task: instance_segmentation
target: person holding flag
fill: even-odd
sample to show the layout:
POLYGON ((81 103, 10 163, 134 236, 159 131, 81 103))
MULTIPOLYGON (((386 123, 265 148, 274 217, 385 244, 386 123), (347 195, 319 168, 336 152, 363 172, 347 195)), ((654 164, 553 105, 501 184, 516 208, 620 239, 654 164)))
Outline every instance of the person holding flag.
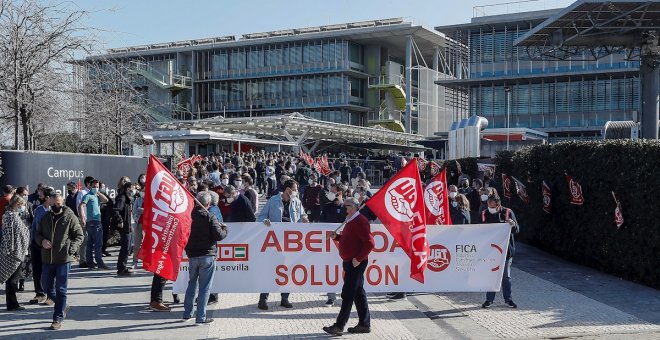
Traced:
POLYGON ((353 304, 355 304, 359 320, 357 326, 348 328, 348 333, 370 333, 370 314, 368 306, 366 293, 364 289, 364 276, 368 263, 368 256, 375 246, 375 241, 371 233, 368 219, 359 212, 359 202, 353 198, 347 198, 343 203, 348 216, 342 233, 338 234, 333 231, 329 237, 338 242, 338 250, 343 262, 343 269, 345 273, 341 296, 342 302, 339 314, 334 325, 322 328, 327 334, 340 335, 348 321, 353 304))

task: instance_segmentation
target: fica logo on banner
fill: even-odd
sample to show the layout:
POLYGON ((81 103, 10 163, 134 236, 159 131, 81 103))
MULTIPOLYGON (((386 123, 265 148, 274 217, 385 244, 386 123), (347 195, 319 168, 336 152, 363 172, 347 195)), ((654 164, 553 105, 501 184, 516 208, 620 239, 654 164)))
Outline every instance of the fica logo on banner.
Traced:
POLYGON ((411 222, 417 212, 413 212, 413 207, 416 206, 417 199, 416 184, 415 179, 407 177, 400 178, 390 185, 385 196, 385 205, 390 215, 401 222, 411 222))

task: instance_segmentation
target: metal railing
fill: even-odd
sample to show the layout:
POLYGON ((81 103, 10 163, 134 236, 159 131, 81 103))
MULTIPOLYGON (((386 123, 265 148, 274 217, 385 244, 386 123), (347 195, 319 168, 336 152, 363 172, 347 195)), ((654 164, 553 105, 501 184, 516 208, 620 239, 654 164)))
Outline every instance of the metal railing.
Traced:
POLYGON ((256 110, 267 108, 276 108, 321 106, 336 105, 345 105, 349 104, 350 96, 344 95, 329 95, 327 96, 311 96, 292 98, 283 98, 263 99, 230 101, 223 98, 214 98, 214 102, 204 103, 200 103, 201 111, 245 110, 255 109, 256 110))
POLYGON ((333 61, 316 63, 297 64, 273 66, 254 68, 250 68, 226 70, 227 69, 198 72, 197 75, 197 79, 202 80, 216 80, 238 78, 258 76, 284 75, 295 74, 301 74, 314 72, 337 71, 348 70, 348 63, 342 60, 333 61))
POLYGON ((146 63, 138 61, 133 60, 129 62, 129 69, 136 72, 144 72, 149 74, 151 78, 161 81, 164 85, 169 86, 188 87, 188 88, 192 87, 192 81, 191 77, 170 73, 171 74, 166 74, 154 68, 146 63))
POLYGON ((522 0, 520 1, 516 1, 485 5, 475 6, 473 8, 473 18, 488 16, 501 15, 535 11, 562 8, 566 7, 574 2, 574 0, 522 0))

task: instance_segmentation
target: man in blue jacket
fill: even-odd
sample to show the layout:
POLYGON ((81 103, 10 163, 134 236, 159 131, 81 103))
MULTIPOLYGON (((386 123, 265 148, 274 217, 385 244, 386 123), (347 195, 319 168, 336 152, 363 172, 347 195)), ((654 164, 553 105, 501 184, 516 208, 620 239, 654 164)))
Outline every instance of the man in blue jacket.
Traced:
MULTIPOLYGON (((295 180, 287 180, 283 185, 282 192, 271 197, 264 206, 257 217, 257 222, 263 222, 268 228, 274 222, 309 223, 308 217, 304 210, 301 200, 299 198, 298 185, 295 180)), ((267 300, 269 295, 268 293, 261 293, 258 304, 258 308, 262 310, 268 310, 267 300)), ((281 301, 280 306, 287 308, 293 308, 293 306, 289 301, 289 293, 281 293, 281 301)))

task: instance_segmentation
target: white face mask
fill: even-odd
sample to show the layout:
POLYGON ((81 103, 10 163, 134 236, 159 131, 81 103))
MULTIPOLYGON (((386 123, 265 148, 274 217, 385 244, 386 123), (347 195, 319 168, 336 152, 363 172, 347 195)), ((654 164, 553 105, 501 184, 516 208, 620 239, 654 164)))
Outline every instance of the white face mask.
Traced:
POLYGON ((334 201, 336 197, 336 194, 331 192, 330 191, 327 195, 327 196, 330 201, 334 201))
POLYGON ((458 205, 457 201, 452 201, 451 203, 454 208, 456 208, 458 205))
POLYGON ((489 206, 488 211, 492 214, 498 213, 497 212, 497 208, 490 208, 489 206))
POLYGON ((225 186, 229 184, 229 180, 227 179, 221 179, 222 186, 223 185, 225 186))
POLYGON ((132 195, 130 196, 135 196, 137 192, 135 189, 131 189, 130 194, 132 195))
POLYGON ((297 191, 292 191, 290 195, 291 198, 297 198, 299 196, 299 192, 297 191))
POLYGON ((449 192, 448 197, 452 199, 453 199, 457 196, 457 192, 449 192))
POLYGON ((483 195, 480 196, 481 200, 482 201, 486 201, 488 199, 488 195, 483 194, 483 195))
POLYGON ((359 201, 360 199, 360 195, 359 193, 355 193, 353 197, 357 200, 359 201))
POLYGON ((243 184, 242 185, 242 181, 235 181, 234 184, 237 189, 241 189, 243 184))

